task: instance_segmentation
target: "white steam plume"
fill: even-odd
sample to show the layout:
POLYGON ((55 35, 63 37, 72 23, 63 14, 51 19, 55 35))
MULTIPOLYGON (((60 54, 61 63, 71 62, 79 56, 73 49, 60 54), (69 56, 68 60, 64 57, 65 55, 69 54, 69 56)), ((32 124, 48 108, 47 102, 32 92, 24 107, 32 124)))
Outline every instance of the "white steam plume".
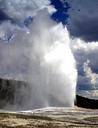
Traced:
MULTIPOLYGON (((30 98, 25 100, 24 98, 25 109, 26 108, 31 109, 50 106, 73 106, 74 104, 75 96, 76 92, 77 74, 76 66, 75 62, 70 46, 71 41, 67 29, 62 24, 58 24, 53 21, 50 17, 48 12, 47 9, 43 9, 43 10, 38 12, 36 16, 34 17, 32 25, 30 26, 30 30, 26 32, 18 29, 15 30, 15 35, 13 39, 11 40, 10 44, 6 44, 0 43, 0 60, 1 58, 0 65, 0 73, 3 77, 29 81, 31 90, 26 93, 30 93, 30 98)), ((23 93, 28 90, 23 89, 23 93)), ((15 97, 19 98, 19 94, 15 94, 18 95, 15 97)))
POLYGON ((30 42, 34 44, 31 45, 33 45, 31 55, 32 56, 31 63, 32 74, 30 75, 31 77, 31 82, 33 87, 32 89, 35 87, 38 91, 37 96, 34 92, 34 96, 38 97, 38 102, 36 99, 36 104, 42 101, 43 105, 50 106, 52 106, 59 105, 58 101, 60 102, 66 106, 73 106, 74 104, 75 94, 77 78, 77 72, 75 66, 75 61, 72 53, 70 47, 70 38, 67 30, 65 26, 65 29, 62 24, 57 24, 52 21, 49 17, 48 12, 45 10, 43 10, 38 13, 33 22, 32 28, 30 36, 30 42), (54 99, 58 102, 56 103, 54 102, 52 98, 56 98, 54 99), (40 91, 40 96, 39 93, 39 89, 40 91))

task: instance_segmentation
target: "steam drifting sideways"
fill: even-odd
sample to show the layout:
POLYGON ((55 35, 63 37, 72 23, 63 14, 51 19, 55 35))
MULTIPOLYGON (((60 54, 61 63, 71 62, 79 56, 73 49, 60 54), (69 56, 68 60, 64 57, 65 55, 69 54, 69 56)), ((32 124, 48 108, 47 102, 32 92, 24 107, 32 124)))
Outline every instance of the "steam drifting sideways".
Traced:
MULTIPOLYGON (((22 80, 30 83, 26 86, 30 87, 30 92, 26 90, 28 88, 24 88, 24 89, 20 91, 25 95, 30 93, 30 97, 22 100, 24 101, 23 106, 21 105, 23 108, 32 109, 44 107, 55 106, 57 107, 62 105, 66 107, 73 106, 74 104, 76 89, 77 77, 77 73, 75 60, 70 47, 71 40, 68 32, 66 26, 65 27, 60 23, 58 23, 58 24, 51 19, 50 16, 49 12, 47 8, 45 8, 38 11, 37 10, 37 14, 33 17, 33 21, 32 24, 30 24, 28 28, 20 28, 17 26, 13 25, 9 22, 2 23, 2 27, 6 24, 12 28, 13 28, 13 32, 14 36, 13 37, 10 41, 11 42, 6 44, 2 40, 0 43, 0 73, 1 77, 3 77, 13 79, 22 80)), ((17 99, 20 98, 20 94, 16 94, 17 99)))

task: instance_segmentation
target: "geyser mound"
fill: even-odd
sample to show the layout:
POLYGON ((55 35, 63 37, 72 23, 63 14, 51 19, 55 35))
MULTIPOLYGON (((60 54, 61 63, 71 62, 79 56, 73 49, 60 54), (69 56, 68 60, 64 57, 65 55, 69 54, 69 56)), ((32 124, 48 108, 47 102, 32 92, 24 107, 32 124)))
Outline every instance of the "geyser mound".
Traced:
MULTIPOLYGON (((62 24, 58 24, 51 19, 47 10, 48 9, 44 9, 44 10, 38 12, 36 16, 33 18, 33 22, 29 27, 27 30, 23 31, 19 29, 15 29, 15 33, 14 37, 11 41, 10 44, 6 44, 0 43, 1 47, 6 50, 5 51, 1 50, 0 53, 2 53, 2 61, 0 61, 0 69, 2 68, 2 70, 0 70, 0 73, 3 77, 20 80, 26 81, 28 84, 28 88, 30 88, 30 92, 28 91, 27 93, 27 87, 22 90, 21 88, 21 93, 20 93, 15 94, 17 99, 14 99, 17 101, 21 96, 20 94, 23 93, 24 95, 29 94, 29 98, 24 97, 21 106, 20 105, 21 108, 32 109, 51 106, 55 106, 57 107, 62 105, 66 107, 73 106, 74 104, 76 90, 77 74, 76 66, 74 57, 70 47, 71 43, 71 40, 68 32, 66 28, 62 24)), ((19 105, 16 101, 15 105, 19 105)), ((16 90, 18 89, 17 85, 16 90)))

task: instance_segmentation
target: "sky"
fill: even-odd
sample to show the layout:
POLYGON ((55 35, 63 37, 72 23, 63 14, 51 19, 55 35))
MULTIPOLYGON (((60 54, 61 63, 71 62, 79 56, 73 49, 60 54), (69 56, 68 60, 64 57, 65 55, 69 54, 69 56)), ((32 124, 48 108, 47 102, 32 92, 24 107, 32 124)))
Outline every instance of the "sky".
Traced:
MULTIPOLYGON (((97 60, 98 52, 98 0, 36 0, 36 2, 33 0, 27 0, 29 1, 23 0, 24 1, 18 0, 14 0, 16 1, 10 0, 0 0, 0 44, 3 49, 2 42, 8 45, 9 48, 10 44, 10 40, 12 40, 14 36, 14 33, 17 33, 17 31, 21 31, 24 32, 28 30, 29 26, 33 21, 33 18, 39 10, 43 8, 47 8, 49 10, 51 18, 58 23, 60 23, 60 22, 65 26, 66 26, 71 38, 71 48, 75 58, 78 72, 77 92, 84 90, 85 91, 90 92, 90 90, 97 90, 98 88, 98 58, 97 60)), ((1 53, 0 60, 1 58, 2 60, 4 51, 1 50, 0 55, 1 53)), ((6 74, 6 71, 2 74, 6 74)), ((24 69, 21 70, 24 71, 24 69)))
POLYGON ((98 12, 98 2, 97 0, 91 1, 93 0, 73 0, 61 0, 58 2, 55 1, 57 0, 54 0, 53 3, 58 8, 56 14, 53 14, 57 16, 58 14, 58 17, 55 18, 59 19, 56 21, 60 21, 67 25, 68 30, 70 34, 73 39, 72 50, 73 48, 74 55, 77 62, 78 72, 78 78, 77 91, 84 90, 89 90, 98 89, 98 61, 97 57, 98 53, 98 15, 97 10, 98 12), (60 14, 61 17, 59 17, 59 14, 60 14), (60 1, 60 5, 59 3, 60 1))

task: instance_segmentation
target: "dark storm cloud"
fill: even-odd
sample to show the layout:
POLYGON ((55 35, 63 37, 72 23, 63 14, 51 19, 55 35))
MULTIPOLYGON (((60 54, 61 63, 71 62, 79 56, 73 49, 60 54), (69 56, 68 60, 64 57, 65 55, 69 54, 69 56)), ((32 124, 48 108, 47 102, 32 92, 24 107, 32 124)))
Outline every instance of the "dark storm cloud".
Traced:
POLYGON ((1 9, 0 11, 0 22, 7 20, 11 19, 10 18, 10 17, 5 14, 1 9))
POLYGON ((78 37, 86 41, 98 41, 98 15, 97 11, 98 13, 98 0, 73 0, 75 1, 69 0, 65 0, 68 1, 71 7, 69 10, 69 15, 70 19, 69 17, 68 29, 70 30, 70 34, 75 37, 78 37))
POLYGON ((81 19, 81 21, 77 20, 72 21, 71 24, 71 28, 70 26, 68 27, 70 30, 70 34, 75 37, 78 37, 86 41, 98 41, 98 19, 94 18, 93 19, 91 18, 84 18, 86 19, 82 21, 81 19))

